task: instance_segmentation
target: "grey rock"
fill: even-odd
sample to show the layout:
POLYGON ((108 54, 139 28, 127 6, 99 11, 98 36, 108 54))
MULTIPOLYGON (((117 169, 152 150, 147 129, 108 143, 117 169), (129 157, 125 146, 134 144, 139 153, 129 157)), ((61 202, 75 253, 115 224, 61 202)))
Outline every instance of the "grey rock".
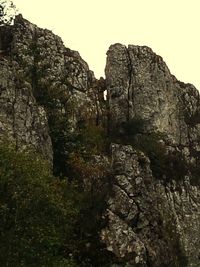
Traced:
POLYGON ((189 145, 192 141, 199 148, 198 142, 200 122, 198 118, 199 110, 199 93, 193 85, 179 82, 170 72, 162 58, 154 53, 149 47, 129 45, 128 47, 120 44, 115 44, 110 47, 107 53, 107 62, 105 70, 109 105, 112 126, 137 118, 143 120, 144 124, 143 132, 159 132, 167 135, 173 144, 189 145))
MULTIPOLYGON (((67 113, 68 119, 71 125, 73 129, 78 121, 86 119, 96 120, 97 114, 98 103, 96 103, 96 94, 92 87, 96 81, 86 62, 81 58, 78 52, 69 49, 65 47, 60 37, 57 36, 48 30, 39 28, 36 25, 32 24, 18 15, 15 20, 11 53, 15 60, 20 63, 26 73, 26 80, 31 83, 34 94, 37 100, 42 102, 41 97, 49 96, 55 103, 55 108, 57 108, 57 112, 63 113, 67 113)), ((42 104, 45 106, 44 101, 42 104)))
MULTIPOLYGON (((130 226, 132 231, 144 246, 143 257, 144 266, 192 266, 199 266, 200 232, 200 213, 199 182, 192 186, 190 173, 180 181, 174 181, 175 177, 170 177, 168 184, 162 180, 166 177, 159 177, 157 181, 151 172, 151 162, 145 155, 129 146, 112 144, 112 165, 114 177, 114 194, 108 202, 108 210, 114 213, 117 218, 123 221, 124 227, 121 223, 121 232, 130 226), (131 199, 135 205, 131 209, 130 204, 131 199), (131 210, 133 216, 127 217, 131 210)), ((160 138, 160 145, 165 146, 168 153, 179 151, 186 161, 198 167, 199 162, 199 139, 200 116, 199 93, 193 85, 180 82, 172 75, 161 57, 157 55, 148 47, 140 46, 115 44, 110 47, 107 53, 106 76, 111 127, 120 133, 123 124, 129 122, 134 123, 138 119, 143 122, 143 126, 135 137, 137 142, 139 135, 147 135, 153 133, 163 134, 160 138)), ((138 265, 132 263, 134 256, 126 258, 119 255, 118 246, 112 246, 120 240, 112 240, 117 227, 113 221, 114 216, 108 215, 110 221, 106 230, 106 238, 103 239, 116 256, 126 264, 138 265)))
POLYGON ((3 58, 0 62, 0 109, 0 135, 2 140, 6 139, 11 141, 16 145, 16 149, 25 150, 28 148, 30 148, 40 153, 47 159, 52 163, 52 148, 50 136, 49 136, 47 119, 45 110, 37 104, 33 95, 31 85, 24 80, 23 79, 23 72, 19 66, 16 62, 11 62, 3 58))
POLYGON ((0 32, 0 45, 3 51, 0 56, 1 64, 1 87, 3 92, 1 100, 1 131, 8 134, 12 139, 16 140, 18 148, 28 147, 35 149, 43 154, 52 162, 53 154, 51 142, 56 143, 52 135, 51 122, 48 126, 48 120, 56 122, 59 116, 63 118, 66 122, 62 129, 63 135, 75 132, 79 123, 89 121, 95 124, 100 121, 103 107, 98 100, 99 93, 95 85, 98 83, 87 64, 80 56, 78 52, 66 48, 60 38, 48 30, 40 28, 26 20, 19 14, 15 19, 14 26, 9 26, 1 27, 0 32))
POLYGON ((123 262, 124 266, 156 266, 199 266, 199 257, 200 241, 199 237, 200 227, 200 202, 199 187, 191 186, 188 177, 180 184, 172 180, 168 185, 164 185, 161 181, 155 179, 152 174, 149 159, 141 152, 135 150, 130 146, 112 144, 112 165, 114 176, 114 180, 113 193, 108 201, 107 213, 108 223, 107 227, 102 230, 101 235, 102 241, 105 242, 108 250, 113 252, 120 262, 123 262))

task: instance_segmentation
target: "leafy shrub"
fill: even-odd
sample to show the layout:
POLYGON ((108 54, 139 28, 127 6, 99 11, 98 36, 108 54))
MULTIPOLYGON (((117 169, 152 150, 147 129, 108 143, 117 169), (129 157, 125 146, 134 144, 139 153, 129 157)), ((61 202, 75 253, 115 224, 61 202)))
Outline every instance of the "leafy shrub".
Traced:
POLYGON ((153 133, 148 135, 141 135, 132 143, 134 147, 139 149, 143 151, 150 159, 151 169, 155 178, 166 180, 164 181, 168 182, 173 179, 177 181, 182 181, 188 174, 190 177, 191 184, 195 185, 199 185, 200 181, 200 170, 198 162, 198 154, 192 156, 196 157, 197 163, 191 163, 187 161, 180 151, 176 150, 172 151, 167 151, 165 144, 159 141, 164 139, 162 134, 153 133))
POLYGON ((84 187, 86 191, 86 194, 82 204, 82 208, 79 214, 79 220, 78 227, 76 227, 77 233, 77 238, 79 238, 78 247, 79 245, 79 251, 77 257, 82 264, 81 266, 87 266, 85 267, 94 266, 110 266, 106 265, 113 259, 113 255, 105 249, 105 245, 99 241, 99 233, 106 224, 106 220, 102 220, 102 215, 105 211, 107 207, 107 198, 110 191, 111 181, 111 176, 108 172, 105 165, 100 165, 97 163, 86 160, 78 153, 72 153, 70 159, 71 173, 74 179, 81 184, 85 183, 84 187))
POLYGON ((164 143, 159 141, 163 140, 163 135, 158 133, 153 133, 151 134, 138 136, 138 138, 134 140, 133 145, 137 148, 141 150, 149 157, 152 171, 154 176, 159 179, 163 179, 167 182, 173 179, 177 180, 178 181, 183 180, 184 176, 188 174, 188 165, 186 161, 180 151, 167 151, 164 143))
POLYGON ((105 130, 102 126, 98 125, 90 124, 86 124, 88 125, 84 125, 80 128, 79 137, 79 141, 82 147, 83 146, 84 147, 87 153, 91 155, 94 154, 104 153, 106 151, 107 141, 105 130))
POLYGON ((137 135, 135 134, 142 133, 144 130, 144 120, 141 119, 136 117, 137 118, 134 118, 128 121, 121 124, 121 126, 123 130, 125 135, 129 137, 132 136, 137 135))
MULTIPOLYGON (((105 266, 111 259, 111 253, 106 252, 104 245, 99 242, 99 232, 105 223, 102 219, 102 214, 106 208, 105 203, 105 199, 103 194, 97 194, 93 190, 83 191, 81 187, 74 183, 69 184, 65 178, 61 180, 52 176, 48 164, 36 154, 16 152, 14 148, 8 144, 4 145, 0 144, 0 266, 38 267, 42 266, 55 267, 96 266, 105 266)), ((73 166, 80 171, 79 175, 83 177, 92 175, 89 169, 89 164, 80 162, 73 166), (85 168, 86 165, 85 173, 81 168, 85 168)), ((101 170, 93 166, 91 170, 100 175, 101 170)))
POLYGON ((13 147, 9 147, 1 145, 0 148, 0 262, 1 266, 75 266, 73 265, 59 265, 58 262, 62 262, 68 255, 66 252, 73 250, 70 240, 73 240, 74 225, 77 219, 79 211, 79 205, 82 201, 81 196, 76 190, 69 187, 64 181, 60 181, 51 175, 48 164, 36 155, 20 153, 15 151, 13 147))
POLYGON ((189 171, 194 179, 193 180, 197 178, 197 173, 200 173, 199 168, 195 168, 191 165, 187 163, 184 157, 181 152, 176 150, 172 152, 167 151, 165 144, 161 140, 165 140, 166 136, 160 132, 145 134, 144 131, 144 127, 145 121, 139 118, 135 118, 116 126, 115 130, 111 131, 110 138, 111 142, 118 142, 124 144, 131 144, 133 147, 142 151, 149 157, 150 161, 151 167, 154 177, 165 180, 167 182, 173 179, 178 181, 183 180, 185 176, 189 174, 189 171))
POLYGON ((137 134, 139 134, 143 133, 144 129, 144 126, 145 122, 141 118, 135 117, 128 121, 117 124, 110 132, 110 137, 112 140, 113 141, 122 142, 120 143, 127 144, 133 142, 134 138, 137 134))
POLYGON ((199 111, 197 111, 193 114, 191 114, 191 112, 186 110, 184 115, 184 119, 186 123, 192 127, 193 127, 200 123, 200 115, 199 111))
POLYGON ((161 133, 153 133, 145 134, 143 133, 144 129, 144 121, 137 118, 131 121, 121 124, 117 131, 113 134, 111 134, 111 141, 118 142, 125 144, 129 144, 133 145, 133 147, 142 151, 149 157, 150 161, 151 167, 154 177, 165 180, 167 182, 173 179, 179 181, 183 179, 189 172, 191 168, 184 158, 180 151, 175 151, 171 152, 167 151, 164 142, 162 142, 166 137, 161 133))

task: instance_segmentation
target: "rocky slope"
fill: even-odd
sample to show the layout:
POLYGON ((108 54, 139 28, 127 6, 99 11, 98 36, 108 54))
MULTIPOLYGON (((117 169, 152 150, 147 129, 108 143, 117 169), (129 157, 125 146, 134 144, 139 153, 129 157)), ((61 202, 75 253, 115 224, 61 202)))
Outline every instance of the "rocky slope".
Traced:
POLYGON ((200 172, 199 168, 200 116, 199 92, 190 84, 185 84, 179 81, 172 75, 161 57, 156 55, 150 48, 130 45, 128 48, 120 44, 112 45, 107 52, 106 78, 98 81, 78 53, 65 47, 61 39, 50 31, 39 28, 18 15, 13 26, 0 27, 0 99, 1 103, 0 114, 0 128, 1 140, 8 139, 16 143, 16 149, 24 150, 30 148, 40 153, 53 164, 54 173, 62 177, 66 175, 72 180, 77 167, 74 160, 84 155, 84 160, 92 166, 104 166, 103 176, 94 168, 89 170, 87 177, 82 174, 82 181, 86 191, 95 186, 100 193, 106 187, 110 176, 112 182, 105 196, 106 207, 101 215, 107 221, 99 233, 99 240, 105 245, 105 249, 112 254, 112 261, 105 266, 169 266, 173 267, 180 266, 198 267, 200 263, 200 195, 199 186, 200 172), (102 130, 105 149, 100 149, 99 140, 102 130), (108 96, 106 102, 102 95, 106 89, 108 96), (109 178, 104 174, 109 172, 109 178))

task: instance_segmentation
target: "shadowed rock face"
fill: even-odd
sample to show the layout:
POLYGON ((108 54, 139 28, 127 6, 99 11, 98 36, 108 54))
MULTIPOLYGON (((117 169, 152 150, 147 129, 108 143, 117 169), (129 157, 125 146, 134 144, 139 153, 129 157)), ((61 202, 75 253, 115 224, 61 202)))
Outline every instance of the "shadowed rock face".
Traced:
MULTIPOLYGON (((2 140, 5 136, 16 143, 16 149, 24 149, 31 148, 44 155, 55 166, 65 162, 69 147, 73 151, 75 140, 67 138, 76 136, 80 124, 101 125, 107 130, 114 129, 118 133, 122 124, 137 119, 143 121, 142 135, 146 136, 152 133, 164 133, 162 143, 169 151, 178 149, 187 160, 198 167, 200 147, 200 116, 199 93, 192 85, 179 82, 170 72, 163 60, 149 48, 130 45, 128 48, 120 44, 111 45, 107 53, 106 80, 97 81, 86 63, 77 52, 65 47, 61 39, 50 31, 40 28, 24 19, 21 15, 16 17, 14 26, 0 27, 0 135, 2 140), (103 101, 103 93, 106 89, 108 93, 108 101, 103 101), (110 123, 107 128, 106 121, 110 123)), ((175 181, 175 177, 169 176, 167 184, 162 177, 155 176, 150 158, 142 152, 134 149, 131 145, 122 145, 119 140, 119 144, 112 144, 110 154, 93 155, 106 169, 107 173, 112 172, 113 180, 112 189, 107 198, 107 210, 102 216, 107 218, 107 224, 98 235, 100 239, 114 256, 113 264, 106 265, 112 267, 132 267, 136 266, 155 267, 200 267, 200 192, 198 183, 191 185, 192 174, 188 172, 181 181, 175 181)), ((96 177, 90 182, 86 176, 85 190, 92 187, 93 180, 103 188, 101 178, 96 177)))

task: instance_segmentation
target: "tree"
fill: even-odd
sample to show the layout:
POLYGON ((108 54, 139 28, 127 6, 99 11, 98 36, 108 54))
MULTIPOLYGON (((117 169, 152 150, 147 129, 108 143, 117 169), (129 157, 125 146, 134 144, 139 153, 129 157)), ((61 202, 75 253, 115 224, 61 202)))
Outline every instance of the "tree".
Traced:
POLYGON ((16 6, 14 4, 11 0, 0 0, 0 26, 7 25, 13 24, 12 23, 17 12, 16 6))

